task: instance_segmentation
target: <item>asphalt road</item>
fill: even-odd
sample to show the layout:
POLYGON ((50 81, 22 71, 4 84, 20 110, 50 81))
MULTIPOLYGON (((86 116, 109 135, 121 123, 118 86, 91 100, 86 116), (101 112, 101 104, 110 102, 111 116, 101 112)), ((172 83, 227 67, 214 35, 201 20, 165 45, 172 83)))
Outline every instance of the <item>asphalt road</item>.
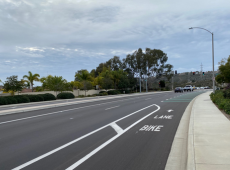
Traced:
POLYGON ((205 91, 194 91, 196 92, 176 93, 170 92, 156 93, 138 96, 130 95, 127 97, 116 99, 110 97, 106 100, 97 101, 54 108, 40 110, 22 113, 0 116, 0 170, 16 169, 43 170, 64 170, 62 169, 97 170, 163 170, 165 166, 175 134, 181 118, 187 106, 192 99, 205 91))

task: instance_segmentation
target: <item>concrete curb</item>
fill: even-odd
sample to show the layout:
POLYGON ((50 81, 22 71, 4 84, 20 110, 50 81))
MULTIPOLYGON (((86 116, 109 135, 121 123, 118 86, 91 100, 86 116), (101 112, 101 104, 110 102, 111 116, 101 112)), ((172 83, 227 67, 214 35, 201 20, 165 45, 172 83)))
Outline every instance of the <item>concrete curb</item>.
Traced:
MULTIPOLYGON (((17 109, 6 110, 0 111, 0 116, 11 114, 18 113, 26 112, 31 111, 39 110, 43 109, 47 109, 52 108, 65 106, 72 105, 80 104, 89 103, 97 101, 101 101, 111 99, 121 98, 128 97, 131 95, 126 95, 122 94, 117 96, 106 98, 95 98, 90 100, 76 101, 65 103, 60 103, 48 105, 42 106, 37 106, 26 108, 20 108, 16 110, 17 109)), ((135 96, 139 96, 146 95, 146 93, 144 93, 138 94, 140 93, 132 95, 135 97, 135 96)), ((148 92, 147 95, 159 93, 163 93, 161 92, 148 92)), ((168 92, 172 92, 170 91, 165 91, 168 92)), ((18 105, 13 105, 16 106, 18 105)))
POLYGON ((185 110, 185 111, 181 119, 177 130, 174 138, 169 156, 166 165, 165 170, 194 170, 195 165, 194 160, 194 152, 191 152, 192 148, 190 142, 193 142, 193 137, 192 140, 190 135, 191 128, 190 130, 191 120, 191 116, 193 105, 195 101, 201 94, 197 96, 196 96, 189 104, 185 110))

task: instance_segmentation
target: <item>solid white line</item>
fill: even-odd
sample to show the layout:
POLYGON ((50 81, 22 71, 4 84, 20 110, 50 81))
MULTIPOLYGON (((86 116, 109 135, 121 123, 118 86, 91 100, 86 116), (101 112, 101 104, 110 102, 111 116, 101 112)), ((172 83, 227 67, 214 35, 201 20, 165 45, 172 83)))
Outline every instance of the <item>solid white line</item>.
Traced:
MULTIPOLYGON (((153 106, 157 106, 158 107, 158 106, 154 104, 150 105, 146 107, 136 111, 115 121, 108 124, 89 133, 68 143, 57 148, 51 151, 36 158, 17 167, 11 170, 19 170, 42 159, 62 149, 74 143, 75 143, 80 140, 103 129, 109 126, 111 126, 112 123, 115 123, 130 116, 139 112, 153 106)), ((159 108, 157 110, 158 112, 159 108)))
POLYGON ((144 99, 146 100, 153 99, 151 98, 146 98, 148 99, 144 99))
POLYGON ((114 122, 109 125, 118 133, 118 134, 123 132, 123 129, 114 122))
POLYGON ((109 144, 123 134, 137 124, 143 120, 159 110, 161 108, 157 105, 155 105, 159 108, 158 109, 150 113, 137 121, 125 129, 124 129, 122 133, 119 133, 115 136, 98 147, 84 157, 82 158, 78 161, 66 169, 67 170, 72 170, 79 166, 81 164, 95 154, 109 144))
POLYGON ((111 107, 104 110, 107 110, 112 109, 120 106, 113 106, 115 107, 111 107))

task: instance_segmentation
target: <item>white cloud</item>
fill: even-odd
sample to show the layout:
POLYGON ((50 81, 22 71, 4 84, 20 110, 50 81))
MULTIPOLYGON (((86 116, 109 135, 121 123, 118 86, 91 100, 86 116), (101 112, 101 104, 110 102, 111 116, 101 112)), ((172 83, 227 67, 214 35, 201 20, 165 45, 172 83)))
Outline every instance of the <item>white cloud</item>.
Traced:
POLYGON ((0 0, 0 19, 1 26, 0 31, 1 42, 0 53, 3 61, 12 61, 7 67, 0 64, 0 75, 8 76, 8 72, 12 73, 10 69, 12 64, 17 68, 16 74, 29 69, 37 70, 46 74, 47 71, 51 73, 50 66, 56 66, 52 74, 67 76, 67 78, 72 80, 70 72, 74 72, 81 69, 83 65, 90 70, 96 67, 99 63, 104 62, 116 55, 122 58, 140 48, 145 49, 146 47, 160 49, 167 53, 169 58, 169 63, 173 64, 176 71, 179 67, 183 71, 189 70, 189 68, 199 68, 201 61, 208 69, 212 62, 210 58, 211 54, 211 35, 203 30, 190 30, 187 28, 198 26, 208 29, 214 33, 215 45, 215 58, 216 64, 221 58, 228 57, 229 53, 230 31, 229 32, 230 23, 229 21, 230 13, 229 9, 230 1, 222 0, 195 0, 191 1, 177 0, 163 0, 165 1, 155 0, 137 1, 129 0, 124 1, 120 0, 113 1, 109 0, 69 0, 65 1, 61 0, 41 0, 37 1, 33 0, 0 0), (69 69, 63 69, 63 64, 69 69), (29 62, 32 67, 27 67, 29 62))

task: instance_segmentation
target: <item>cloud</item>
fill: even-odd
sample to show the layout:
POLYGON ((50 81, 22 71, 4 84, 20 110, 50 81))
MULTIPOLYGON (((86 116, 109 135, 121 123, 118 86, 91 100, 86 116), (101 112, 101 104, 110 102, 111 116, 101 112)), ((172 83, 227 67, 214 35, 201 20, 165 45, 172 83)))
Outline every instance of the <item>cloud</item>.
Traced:
POLYGON ((161 49, 167 54, 169 58, 168 62, 174 65, 175 70, 185 71, 193 69, 199 70, 200 63, 203 63, 205 70, 212 69, 211 50, 211 36, 207 31, 195 29, 191 31, 187 28, 196 26, 203 27, 214 33, 215 57, 216 64, 222 58, 229 56, 230 31, 229 30, 230 24, 229 20, 230 14, 229 8, 230 2, 223 0, 215 0, 211 1, 205 0, 195 0, 191 1, 177 0, 173 1, 169 0, 162 1, 158 0, 134 1, 128 0, 124 1, 120 0, 115 1, 105 0, 70 0, 66 1, 60 0, 41 0, 37 1, 33 0, 0 0, 0 21, 1 25, 0 30, 1 43, 0 50, 1 61, 12 61, 0 63, 1 68, 0 73, 2 79, 13 74, 23 75, 30 71, 36 72, 42 75, 52 74, 61 75, 68 80, 72 80, 75 72, 81 69, 86 69, 90 70, 97 67, 99 63, 107 61, 115 55, 122 58, 140 48, 144 49, 147 47, 152 48, 161 49), (13 67, 17 68, 14 70, 10 69, 13 67))

